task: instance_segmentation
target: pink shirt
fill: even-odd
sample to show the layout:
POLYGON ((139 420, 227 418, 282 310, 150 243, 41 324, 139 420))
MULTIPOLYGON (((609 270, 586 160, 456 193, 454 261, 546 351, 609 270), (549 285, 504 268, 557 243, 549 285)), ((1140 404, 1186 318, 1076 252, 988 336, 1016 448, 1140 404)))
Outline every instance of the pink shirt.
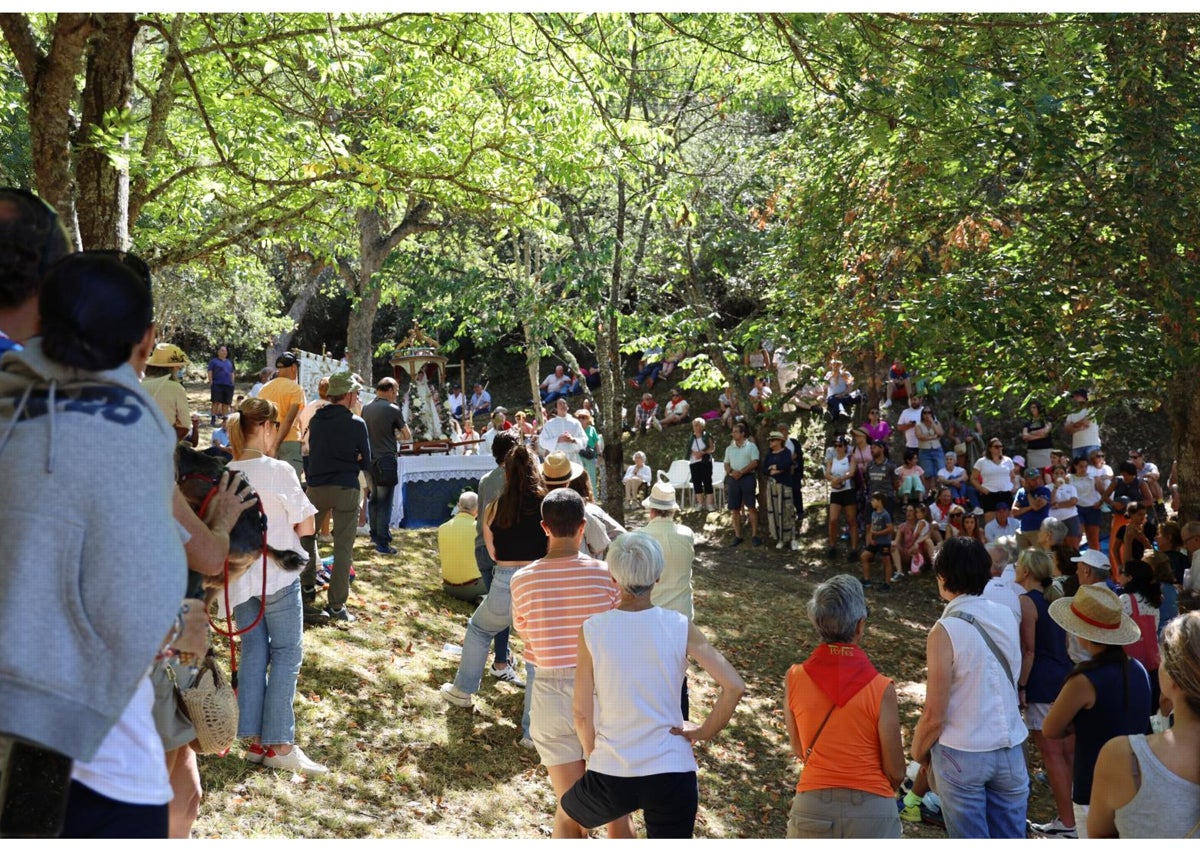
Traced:
POLYGON ((620 598, 620 591, 604 563, 592 558, 577 554, 567 557, 540 559, 518 570, 511 579, 510 587, 512 602, 513 625, 525 641, 525 658, 539 668, 570 668, 576 666, 578 634, 582 623, 593 615, 615 608, 620 598))

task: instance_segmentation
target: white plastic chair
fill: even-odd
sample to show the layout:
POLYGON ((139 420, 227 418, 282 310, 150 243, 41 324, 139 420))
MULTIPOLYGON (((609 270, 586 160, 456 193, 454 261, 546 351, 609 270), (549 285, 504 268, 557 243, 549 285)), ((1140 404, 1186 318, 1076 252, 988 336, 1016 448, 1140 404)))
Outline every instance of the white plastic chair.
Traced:
POLYGON ((677 459, 672 462, 667 472, 667 479, 669 483, 676 491, 679 504, 684 508, 693 507, 695 503, 694 496, 694 488, 690 480, 690 463, 683 459, 677 459))
POLYGON ((713 485, 714 497, 719 510, 725 505, 725 492, 724 483, 726 476, 724 464, 720 462, 714 461, 713 468, 713 485))

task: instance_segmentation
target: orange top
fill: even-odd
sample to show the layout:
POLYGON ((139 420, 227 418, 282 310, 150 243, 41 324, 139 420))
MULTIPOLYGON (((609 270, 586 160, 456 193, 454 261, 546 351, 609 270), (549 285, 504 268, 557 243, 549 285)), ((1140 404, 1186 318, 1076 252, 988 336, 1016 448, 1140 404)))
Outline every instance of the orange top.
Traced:
POLYGON ((794 716, 803 748, 813 747, 812 754, 802 771, 796 789, 801 792, 830 788, 852 789, 887 797, 894 796, 894 790, 884 772, 878 726, 882 696, 893 680, 878 674, 843 706, 835 708, 813 746, 813 739, 833 704, 829 697, 815 685, 800 663, 790 667, 787 677, 789 702, 788 710, 794 716))

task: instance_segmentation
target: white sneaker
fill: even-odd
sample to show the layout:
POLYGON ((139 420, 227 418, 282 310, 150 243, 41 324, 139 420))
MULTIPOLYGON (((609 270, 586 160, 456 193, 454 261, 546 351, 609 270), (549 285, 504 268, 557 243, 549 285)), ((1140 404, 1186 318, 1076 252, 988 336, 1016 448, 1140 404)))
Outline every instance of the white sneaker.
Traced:
POLYGON ((445 683, 440 688, 440 693, 445 701, 453 705, 463 708, 471 708, 473 704, 473 696, 460 690, 452 683, 445 683))
POLYGON ((1074 827, 1066 827, 1057 816, 1050 822, 1041 824, 1033 823, 1029 823, 1028 827, 1034 833, 1042 837, 1051 838, 1073 839, 1078 838, 1077 829, 1074 827))
POLYGON ((315 762, 305 755, 299 746, 294 746, 291 751, 286 754, 278 754, 265 756, 262 764, 269 768, 286 769, 306 774, 318 775, 327 773, 328 769, 324 766, 315 762))
POLYGON ((318 543, 327 544, 333 543, 333 539, 332 535, 326 534, 319 534, 317 538, 318 543))
POLYGON ((891 582, 894 583, 898 582, 905 578, 905 574, 901 571, 896 571, 891 578, 891 582))
POLYGON ((357 527, 356 534, 357 537, 370 537, 371 533, 370 530, 369 525, 365 525, 357 527))
POLYGON ((790 545, 792 551, 800 551, 801 547, 798 539, 793 538, 790 545))
POLYGON ((521 739, 519 743, 519 746, 525 749, 532 750, 536 749, 535 745, 531 738, 526 736, 521 739))

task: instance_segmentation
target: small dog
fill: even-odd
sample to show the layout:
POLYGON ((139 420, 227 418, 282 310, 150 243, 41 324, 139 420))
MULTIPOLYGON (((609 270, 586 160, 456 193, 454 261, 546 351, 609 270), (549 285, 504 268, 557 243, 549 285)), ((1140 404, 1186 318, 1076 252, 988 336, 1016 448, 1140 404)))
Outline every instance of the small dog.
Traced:
MULTIPOLYGON (((230 532, 230 547, 228 559, 228 573, 230 578, 235 577, 263 558, 264 548, 284 571, 300 571, 308 561, 306 556, 291 550, 279 550, 266 545, 267 517, 263 511, 261 502, 244 476, 237 474, 238 483, 236 492, 253 496, 255 501, 247 506, 230 532)), ((189 504, 200 517, 206 499, 215 488, 226 468, 224 460, 194 449, 184 441, 177 445, 175 456, 177 484, 189 504)), ((206 602, 210 604, 226 581, 224 575, 205 578, 206 602)))

